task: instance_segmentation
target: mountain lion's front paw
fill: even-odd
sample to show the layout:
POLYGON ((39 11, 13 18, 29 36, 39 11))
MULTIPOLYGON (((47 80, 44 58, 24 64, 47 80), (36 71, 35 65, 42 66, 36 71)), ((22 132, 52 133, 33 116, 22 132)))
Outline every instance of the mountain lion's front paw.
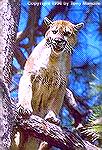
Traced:
POLYGON ((45 115, 45 120, 46 120, 57 125, 61 124, 60 123, 60 121, 56 116, 54 112, 50 110, 46 116, 45 115))

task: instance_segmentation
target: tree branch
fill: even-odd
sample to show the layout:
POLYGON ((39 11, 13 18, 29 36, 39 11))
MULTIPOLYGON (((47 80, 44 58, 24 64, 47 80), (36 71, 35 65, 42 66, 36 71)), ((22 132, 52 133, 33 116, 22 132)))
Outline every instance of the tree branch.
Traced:
POLYGON ((0 81, 0 150, 8 150, 10 146, 11 142, 10 144, 11 141, 10 136, 11 136, 11 132, 13 128, 12 122, 13 116, 13 112, 11 106, 11 100, 9 96, 9 92, 7 87, 3 80, 1 78, 0 81))
POLYGON ((60 127, 45 120, 39 117, 34 115, 30 115, 28 118, 25 110, 23 110, 23 115, 21 115, 21 114, 17 116, 17 125, 19 129, 20 130, 24 132, 29 131, 29 134, 33 135, 35 137, 45 141, 52 144, 54 146, 65 150, 66 148, 66 150, 70 148, 73 150, 76 148, 78 148, 84 150, 85 148, 82 140, 73 133, 70 131, 66 131, 65 133, 64 128, 62 131, 61 127, 60 127))
POLYGON ((82 138, 77 135, 79 134, 76 134, 67 129, 64 129, 59 126, 58 126, 43 119, 39 117, 29 113, 21 107, 17 113, 16 118, 17 119, 16 126, 18 126, 18 130, 19 130, 26 133, 30 133, 28 134, 40 139, 41 140, 48 142, 51 146, 54 146, 61 149, 62 150, 70 150, 68 149, 75 150, 89 150, 88 148, 88 144, 89 146, 91 145, 91 148, 94 150, 99 150, 96 147, 91 144, 89 143, 87 143, 81 139, 82 138))

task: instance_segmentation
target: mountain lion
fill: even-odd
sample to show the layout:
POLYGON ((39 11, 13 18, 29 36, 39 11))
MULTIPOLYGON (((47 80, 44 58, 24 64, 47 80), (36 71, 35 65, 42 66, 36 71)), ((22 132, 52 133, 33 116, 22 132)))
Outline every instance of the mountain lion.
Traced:
MULTIPOLYGON (((78 23, 80 24, 75 25, 68 21, 63 20, 53 21, 49 20, 46 16, 45 21, 45 22, 48 28, 47 32, 45 33, 45 37, 35 48, 31 54, 26 62, 23 75, 20 80, 19 87, 18 97, 19 99, 19 105, 21 105, 26 109, 32 110, 33 114, 34 114, 38 115, 43 118, 50 120, 55 123, 59 123, 59 119, 56 117, 59 113, 61 107, 63 103, 63 101, 66 91, 67 81, 67 77, 70 72, 71 64, 71 52, 77 41, 77 34, 79 30, 83 27, 83 23, 78 23)), ((40 148, 37 140, 30 136, 29 138, 29 133, 26 133, 26 139, 25 137, 25 133, 20 133, 20 137, 21 137, 20 143, 18 147, 19 150, 34 150, 49 149, 46 142, 41 143, 40 148)))

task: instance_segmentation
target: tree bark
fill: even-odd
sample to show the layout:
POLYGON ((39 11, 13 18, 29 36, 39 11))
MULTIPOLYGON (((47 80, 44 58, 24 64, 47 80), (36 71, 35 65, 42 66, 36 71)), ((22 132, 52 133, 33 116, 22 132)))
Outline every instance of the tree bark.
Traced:
POLYGON ((3 76, 4 80, 8 87, 9 87, 11 79, 12 66, 13 56, 13 52, 16 47, 15 40, 16 42, 16 37, 18 24, 20 7, 19 6, 19 0, 11 0, 13 1, 5 0, 1 0, 3 1, 2 4, 3 9, 2 16, 2 20, 3 24, 2 25, 3 29, 2 32, 3 36, 2 39, 3 47, 2 51, 3 59, 3 76))
POLYGON ((10 94, 9 89, 11 78, 12 63, 13 57, 13 50, 15 47, 15 41, 17 29, 18 22, 19 8, 19 1, 17 0, 12 0, 12 2, 9 0, 1 0, 0 3, 0 150, 8 150, 10 146, 11 142, 11 136, 13 124, 12 125, 13 113, 12 106, 10 98, 10 94))
POLYGON ((70 150, 68 149, 75 150, 98 150, 100 149, 90 143, 83 140, 78 135, 71 131, 70 130, 61 128, 61 127, 47 121, 37 116, 30 114, 29 111, 26 111, 22 108, 21 107, 17 113, 16 118, 16 126, 18 126, 18 130, 20 130, 26 133, 28 133, 33 136, 49 143, 50 143, 51 146, 54 146, 61 149, 62 150, 70 150))
POLYGON ((12 115, 13 115, 11 107, 12 106, 11 103, 9 95, 8 90, 4 82, 2 82, 4 81, 0 79, 0 150, 8 150, 10 146, 11 140, 10 136, 11 138, 12 129, 12 115))

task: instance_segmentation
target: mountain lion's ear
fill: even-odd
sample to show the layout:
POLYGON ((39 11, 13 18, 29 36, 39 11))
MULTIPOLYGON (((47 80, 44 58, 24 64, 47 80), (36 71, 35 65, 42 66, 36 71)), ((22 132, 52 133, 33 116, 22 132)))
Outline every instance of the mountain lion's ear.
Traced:
POLYGON ((48 26, 50 26, 52 23, 52 21, 46 17, 44 19, 44 23, 48 26))
POLYGON ((74 27, 76 31, 78 31, 82 28, 84 27, 84 23, 80 23, 74 26, 74 27))

